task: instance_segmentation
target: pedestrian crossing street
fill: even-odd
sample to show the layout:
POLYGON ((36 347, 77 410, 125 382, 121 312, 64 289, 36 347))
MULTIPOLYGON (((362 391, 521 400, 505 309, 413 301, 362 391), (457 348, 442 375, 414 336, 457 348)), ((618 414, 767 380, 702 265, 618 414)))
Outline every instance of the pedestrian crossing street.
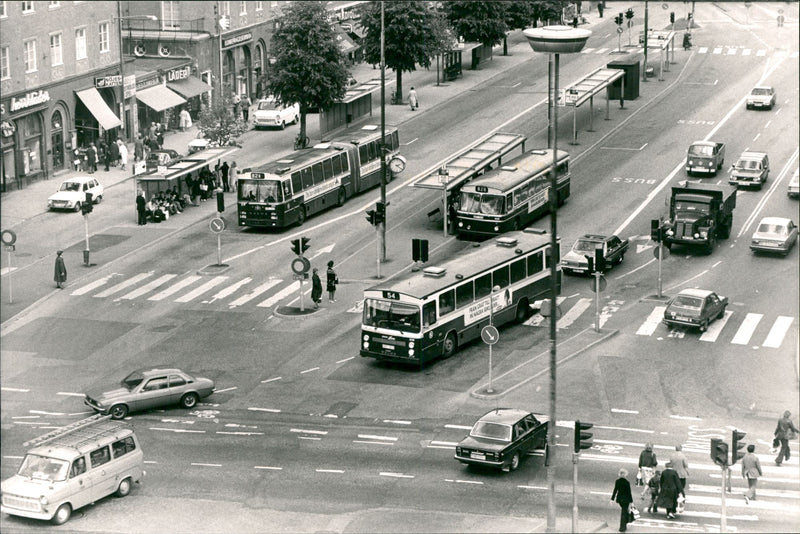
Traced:
MULTIPOLYGON (((746 56, 761 57, 773 57, 777 59, 786 58, 797 59, 800 55, 800 51, 793 51, 769 49, 756 49, 744 48, 736 46, 721 45, 710 47, 702 46, 696 48, 696 53, 702 55, 733 56, 748 57, 746 56)), ((584 54, 608 54, 618 50, 613 47, 604 47, 598 48, 586 47, 580 52, 584 54)), ((639 54, 644 52, 643 46, 636 48, 626 48, 623 50, 627 53, 639 54)), ((652 54, 653 48, 649 48, 652 54)), ((675 48, 680 48, 677 44, 675 48)))

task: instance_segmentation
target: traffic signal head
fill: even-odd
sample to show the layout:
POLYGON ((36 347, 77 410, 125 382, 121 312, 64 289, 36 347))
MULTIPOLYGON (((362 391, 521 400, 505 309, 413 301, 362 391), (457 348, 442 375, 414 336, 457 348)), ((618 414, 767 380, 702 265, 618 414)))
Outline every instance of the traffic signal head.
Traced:
POLYGON ((415 261, 428 262, 428 239, 420 239, 412 238, 412 260, 415 261))
POLYGON ((670 23, 673 24, 674 24, 675 20, 675 14, 676 13, 672 12, 670 14, 670 23))
POLYGON ((293 253, 297 255, 301 255, 301 243, 300 239, 295 239, 291 241, 292 245, 292 249, 293 253))
POLYGON ((224 194, 222 191, 218 191, 217 194, 216 198, 217 202, 217 211, 221 213, 222 212, 224 212, 224 194))
POLYGON ((376 203, 375 218, 375 224, 379 224, 386 221, 386 203, 380 201, 376 203))
POLYGON ((583 423, 576 420, 574 428, 574 452, 578 453, 583 449, 587 449, 593 447, 593 438, 592 440, 593 433, 583 432, 593 427, 593 424, 589 423, 583 423))
POLYGON ((661 224, 660 220, 656 219, 651 219, 651 232, 650 236, 653 241, 657 242, 661 242, 662 240, 661 224))
POLYGON ((712 438, 710 441, 710 456, 714 463, 724 467, 728 465, 728 444, 722 441, 722 439, 716 438, 712 438))
POLYGON ((625 13, 625 17, 628 19, 632 19, 634 16, 634 12, 632 8, 629 8, 625 13))
POLYGON ((92 193, 86 191, 85 196, 85 201, 81 205, 81 210, 82 214, 87 214, 93 212, 93 197, 92 193))
POLYGON ((310 248, 309 241, 310 243, 310 239, 306 237, 301 237, 301 244, 300 248, 301 254, 310 248))
POLYGON ((600 272, 604 272, 606 268, 606 263, 602 246, 595 248, 595 269, 600 272))
POLYGON ((366 211, 366 219, 370 224, 374 226, 376 223, 376 214, 375 210, 370 210, 366 211))
POLYGON ((745 443, 741 441, 746 435, 746 432, 741 432, 737 430, 732 430, 732 445, 731 464, 735 464, 737 461, 743 457, 745 453, 741 449, 745 448, 745 443))
POLYGON ((622 25, 624 20, 624 15, 623 13, 619 13, 616 19, 618 25, 622 25))

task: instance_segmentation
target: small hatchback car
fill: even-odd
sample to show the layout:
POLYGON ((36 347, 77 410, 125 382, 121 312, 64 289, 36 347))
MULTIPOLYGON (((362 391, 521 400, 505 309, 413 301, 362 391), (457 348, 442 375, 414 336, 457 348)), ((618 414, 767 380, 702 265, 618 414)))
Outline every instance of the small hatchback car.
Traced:
POLYGON ((79 176, 64 180, 60 186, 57 192, 52 195, 48 198, 48 209, 53 210, 71 210, 77 212, 81 210, 81 204, 86 200, 86 193, 92 193, 92 204, 99 204, 103 198, 104 188, 94 177, 88 176, 79 176))
POLYGON ((668 325, 681 325, 698 328, 703 332, 707 330, 709 323, 724 316, 728 301, 727 297, 717 295, 716 293, 708 290, 689 288, 681 291, 670 301, 664 312, 664 323, 668 325))
POLYGON ((146 162, 146 169, 149 171, 157 169, 158 166, 168 166, 180 159, 181 155, 177 151, 169 149, 161 149, 159 150, 152 151, 147 155, 146 162))
POLYGON ((456 447, 455 459, 465 464, 495 467, 507 472, 517 469, 522 458, 537 449, 546 451, 547 441, 547 417, 520 409, 506 408, 498 408, 487 413, 476 422, 470 432, 456 447))
POLYGON ((177 405, 187 409, 193 408, 199 400, 212 394, 215 388, 213 380, 207 378, 195 377, 178 369, 173 368, 157 367, 159 368, 141 369, 133 372, 123 379, 119 384, 106 387, 92 388, 85 396, 84 403, 92 409, 100 413, 109 414, 115 419, 122 419, 132 412, 177 405))
POLYGON ((798 239, 798 228, 791 219, 779 217, 764 217, 760 222, 756 230, 751 239, 750 249, 755 252, 779 253, 787 256, 798 239))

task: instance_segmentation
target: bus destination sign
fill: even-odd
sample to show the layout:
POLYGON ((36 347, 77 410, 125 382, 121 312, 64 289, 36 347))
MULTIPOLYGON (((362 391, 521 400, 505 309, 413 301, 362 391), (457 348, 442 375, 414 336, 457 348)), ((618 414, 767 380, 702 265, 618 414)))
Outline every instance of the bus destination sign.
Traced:
POLYGON ((400 295, 398 292, 390 291, 384 291, 382 292, 383 298, 391 300, 400 300, 400 295))

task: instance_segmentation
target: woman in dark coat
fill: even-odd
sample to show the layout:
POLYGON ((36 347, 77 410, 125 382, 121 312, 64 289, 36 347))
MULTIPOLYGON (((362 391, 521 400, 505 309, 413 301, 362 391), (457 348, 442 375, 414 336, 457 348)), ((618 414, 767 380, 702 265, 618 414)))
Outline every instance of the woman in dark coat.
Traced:
POLYGON ((62 288, 63 289, 62 285, 66 282, 67 277, 67 273, 62 255, 62 251, 58 249, 54 269, 54 280, 56 283, 58 288, 62 288))
POLYGON ((110 158, 111 165, 116 167, 119 161, 120 157, 119 146, 114 142, 109 144, 110 158))
POLYGON ((319 307, 319 303, 321 300, 322 290, 322 286, 321 281, 319 277, 317 268, 313 268, 312 281, 312 288, 311 297, 314 304, 315 309, 319 307))
POLYGON ((626 478, 628 474, 627 470, 623 468, 619 470, 619 477, 616 481, 611 498, 612 502, 618 503, 621 509, 620 516, 620 523, 619 532, 625 532, 630 518, 630 506, 633 500, 630 483, 626 478))
POLYGON ((332 260, 327 263, 327 278, 326 289, 329 295, 329 302, 335 302, 335 296, 336 286, 338 283, 338 278, 333 268, 334 263, 332 260))
POLYGON ((668 462, 665 469, 661 475, 659 492, 657 500, 657 506, 666 508, 668 519, 674 519, 677 506, 677 499, 679 494, 683 493, 683 488, 677 473, 673 468, 672 463, 668 462))

